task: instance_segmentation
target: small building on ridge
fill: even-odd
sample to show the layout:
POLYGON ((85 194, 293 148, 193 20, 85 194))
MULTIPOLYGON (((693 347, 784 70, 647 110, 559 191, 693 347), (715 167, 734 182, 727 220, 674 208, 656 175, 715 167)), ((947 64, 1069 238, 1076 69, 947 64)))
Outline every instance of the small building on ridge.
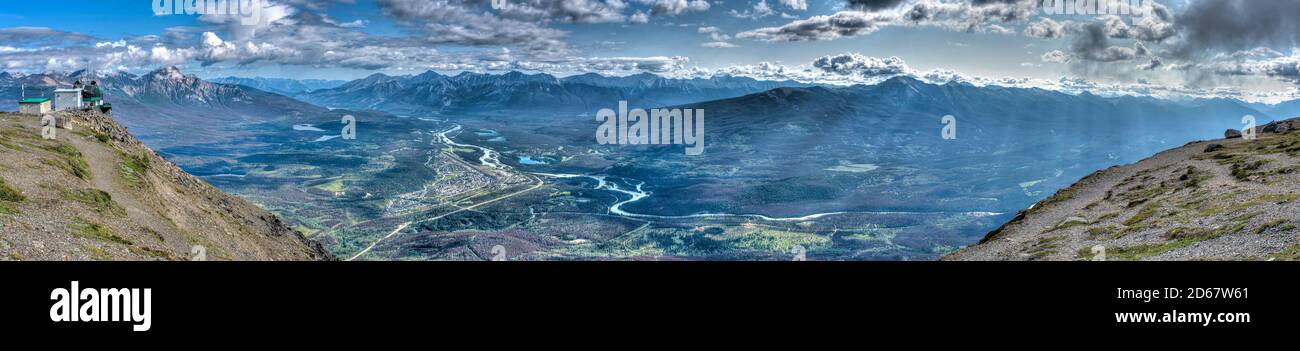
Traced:
POLYGON ((42 115, 51 111, 52 109, 52 103, 50 98, 28 98, 19 101, 19 113, 37 115, 42 115))

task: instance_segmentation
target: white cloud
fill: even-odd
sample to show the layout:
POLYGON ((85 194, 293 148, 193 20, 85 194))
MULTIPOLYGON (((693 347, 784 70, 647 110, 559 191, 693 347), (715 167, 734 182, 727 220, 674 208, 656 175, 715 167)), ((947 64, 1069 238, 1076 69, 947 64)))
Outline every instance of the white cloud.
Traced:
POLYGON ((633 15, 629 18, 629 22, 635 24, 643 24, 648 23, 649 19, 649 15, 643 12, 638 11, 633 15))
POLYGON ((1067 23, 1058 22, 1049 18, 1042 18, 1038 21, 1027 25, 1024 31, 1024 35, 1033 37, 1051 39, 1064 37, 1067 23))
POLYGON ((503 17, 518 20, 534 22, 557 21, 567 23, 615 23, 622 22, 627 18, 620 13, 626 8, 626 4, 619 0, 509 0, 504 2, 504 6, 495 10, 503 17))
POLYGON ((888 23, 889 19, 876 14, 853 11, 846 11, 827 16, 814 16, 805 20, 797 20, 779 27, 767 27, 739 33, 736 37, 766 41, 791 41, 830 40, 867 34, 877 31, 881 26, 888 23))
POLYGON ((104 42, 96 43, 95 46, 97 48, 102 48, 106 47, 113 48, 122 48, 127 45, 125 40, 119 40, 114 42, 104 42))
POLYGON ((802 11, 807 10, 807 0, 780 0, 779 2, 784 5, 793 9, 802 11))
POLYGON ((844 75, 879 76, 890 76, 906 73, 910 70, 904 61, 897 57, 880 58, 867 56, 855 53, 847 53, 838 55, 821 57, 813 62, 813 66, 826 72, 844 75))
POLYGON ((749 19, 759 19, 776 14, 776 11, 767 4, 766 0, 760 0, 753 5, 752 10, 738 11, 734 9, 730 10, 728 14, 736 18, 749 19))
MULTIPOLYGON (((826 15, 815 16, 802 20, 796 20, 778 27, 765 27, 743 32, 738 37, 769 41, 793 41, 830 40, 870 34, 885 26, 932 26, 958 31, 1003 34, 1014 32, 1003 24, 1023 22, 1032 17, 1038 9, 1034 0, 983 0, 971 2, 954 2, 935 0, 917 0, 906 6, 894 7, 897 2, 877 6, 870 2, 856 4, 857 8, 826 15)), ((759 18, 757 8, 754 13, 733 13, 736 17, 759 18)), ((760 1, 760 5, 766 6, 765 1, 760 1)))
POLYGON ((1042 55, 1040 59, 1044 62, 1057 63, 1066 63, 1070 62, 1070 56, 1064 52, 1060 50, 1053 50, 1042 55))
POLYGON ((702 47, 711 48, 735 48, 739 46, 731 43, 720 41, 715 41, 713 42, 708 42, 701 44, 702 47))
POLYGON ((635 0, 651 6, 651 13, 655 15, 670 15, 674 16, 689 11, 708 11, 711 7, 708 1, 702 0, 635 0))

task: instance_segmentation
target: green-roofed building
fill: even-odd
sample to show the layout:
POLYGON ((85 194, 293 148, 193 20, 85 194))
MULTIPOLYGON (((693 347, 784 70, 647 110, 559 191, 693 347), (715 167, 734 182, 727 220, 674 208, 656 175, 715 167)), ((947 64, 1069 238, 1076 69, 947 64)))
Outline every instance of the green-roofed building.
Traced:
POLYGON ((50 98, 27 98, 19 101, 19 112, 25 114, 42 115, 51 111, 52 107, 52 103, 50 98))

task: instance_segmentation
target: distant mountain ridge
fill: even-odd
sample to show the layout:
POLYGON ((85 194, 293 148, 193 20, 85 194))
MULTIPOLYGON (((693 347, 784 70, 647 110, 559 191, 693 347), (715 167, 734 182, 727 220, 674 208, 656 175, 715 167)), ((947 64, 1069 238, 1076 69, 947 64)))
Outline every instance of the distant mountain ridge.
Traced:
POLYGON ((547 74, 526 74, 516 71, 497 75, 466 72, 451 76, 429 71, 418 75, 408 76, 393 76, 378 74, 352 81, 334 88, 314 91, 298 95, 300 99, 323 106, 356 109, 375 109, 401 115, 456 113, 502 113, 512 111, 555 113, 592 113, 598 109, 616 105, 619 100, 638 106, 665 106, 735 97, 782 87, 804 87, 812 85, 790 81, 762 81, 744 77, 720 76, 709 78, 679 79, 667 78, 647 73, 622 77, 605 77, 594 73, 560 78, 547 74))
MULTIPOLYGON (((132 129, 132 133, 160 151, 170 146, 227 139, 230 133, 241 133, 239 125, 282 120, 296 120, 341 115, 347 111, 335 112, 279 94, 243 85, 213 83, 194 76, 185 74, 175 67, 165 67, 142 75, 120 72, 101 74, 80 71, 64 74, 9 75, 8 79, 0 79, 0 97, 12 104, 20 94, 20 87, 25 85, 27 96, 51 96, 54 88, 69 87, 78 79, 85 83, 96 81, 104 88, 106 100, 114 105, 114 117, 132 129)), ((3 109, 17 110, 15 104, 3 109)))
POLYGON ((344 80, 299 79, 251 77, 235 77, 231 76, 221 78, 209 79, 210 82, 223 84, 242 85, 251 87, 266 91, 288 96, 292 96, 298 94, 317 90, 334 88, 349 82, 344 80))

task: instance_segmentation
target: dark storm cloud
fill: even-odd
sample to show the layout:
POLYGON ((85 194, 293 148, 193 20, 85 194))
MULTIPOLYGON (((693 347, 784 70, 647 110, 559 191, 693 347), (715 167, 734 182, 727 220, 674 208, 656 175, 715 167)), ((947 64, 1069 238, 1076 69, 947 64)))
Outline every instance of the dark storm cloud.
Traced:
POLYGON ((847 4, 848 8, 867 11, 876 11, 894 8, 901 4, 904 0, 848 0, 847 4))
POLYGON ((1264 46, 1287 47, 1296 45, 1300 36, 1300 1, 1246 0, 1199 0, 1188 4, 1187 8, 1176 17, 1175 25, 1184 40, 1172 50, 1175 55, 1186 58, 1209 52, 1231 52, 1264 46))
POLYGON ((1088 61, 1109 62, 1132 60, 1147 54, 1145 47, 1139 43, 1135 48, 1112 46, 1110 40, 1113 36, 1106 22, 1092 22, 1081 27, 1070 47, 1073 57, 1081 58, 1088 61))

